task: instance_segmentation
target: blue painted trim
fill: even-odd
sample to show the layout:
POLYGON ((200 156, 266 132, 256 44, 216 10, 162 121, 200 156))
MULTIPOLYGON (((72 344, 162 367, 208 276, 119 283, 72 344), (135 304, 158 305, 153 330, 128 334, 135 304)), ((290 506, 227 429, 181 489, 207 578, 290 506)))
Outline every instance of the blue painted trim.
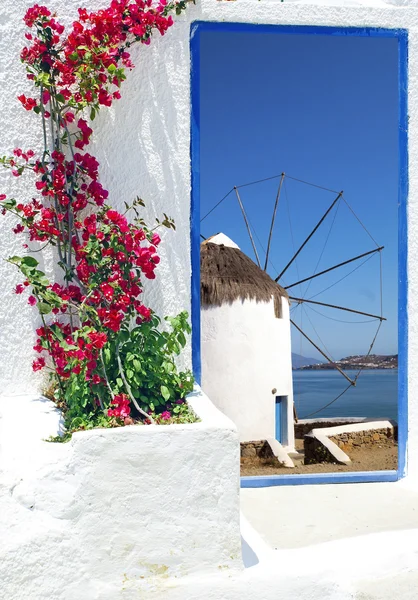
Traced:
POLYGON ((275 438, 278 442, 282 443, 283 439, 283 427, 282 416, 284 401, 284 396, 276 396, 275 401, 275 438))
POLYGON ((258 488, 276 486, 301 485, 332 484, 341 484, 367 482, 393 482, 398 480, 398 471, 370 471, 372 472, 330 473, 299 475, 283 475, 261 476, 253 476, 241 477, 241 488, 258 488))
POLYGON ((200 333, 201 329, 200 318, 200 39, 199 28, 192 24, 190 42, 191 64, 191 163, 192 167, 191 174, 191 212, 190 217, 191 241, 191 314, 192 336, 192 363, 195 380, 200 386, 201 380, 201 344, 200 333))
POLYGON ((397 38, 406 33, 404 29, 375 28, 371 27, 345 27, 311 26, 268 24, 229 22, 201 21, 194 21, 192 24, 192 36, 197 32, 206 32, 221 31, 228 32, 274 34, 301 35, 305 34, 333 36, 352 36, 397 38))
POLYGON ((409 186, 408 167, 408 100, 407 96, 408 88, 408 35, 406 31, 400 31, 398 39, 399 98, 399 180, 398 203, 398 308, 398 444, 398 473, 400 478, 405 476, 407 467, 408 408, 408 306, 407 263, 408 251, 407 210, 409 186))
POLYGON ((192 348, 193 370, 197 383, 201 382, 200 325, 200 33, 214 31, 239 32, 254 32, 266 34, 299 34, 346 36, 388 37, 398 39, 399 101, 399 188, 398 233, 399 237, 398 324, 399 359, 398 380, 398 471, 384 471, 299 475, 281 475, 266 477, 241 477, 241 487, 264 487, 281 485, 374 482, 394 481, 405 476, 406 470, 408 423, 408 410, 407 351, 408 347, 407 280, 407 212, 408 190, 408 125, 407 102, 408 80, 408 32, 404 29, 385 29, 375 28, 273 25, 224 22, 195 21, 191 26, 190 50, 191 54, 191 151, 192 173, 191 216, 191 253, 192 271, 191 292, 192 314, 192 348))

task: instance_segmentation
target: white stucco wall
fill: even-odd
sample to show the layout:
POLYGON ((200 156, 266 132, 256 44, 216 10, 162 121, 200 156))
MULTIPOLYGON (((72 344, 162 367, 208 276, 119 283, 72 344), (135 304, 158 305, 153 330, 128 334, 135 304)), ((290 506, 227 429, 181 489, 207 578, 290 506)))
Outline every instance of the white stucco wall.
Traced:
POLYGON ((237 425, 240 441, 262 440, 275 437, 275 396, 287 396, 288 428, 288 440, 283 440, 285 445, 294 446, 293 419, 293 398, 289 304, 286 298, 282 298, 282 319, 275 318, 273 298, 270 302, 257 302, 253 300, 237 300, 230 304, 202 307, 201 316, 202 387, 217 407, 221 410, 237 425))
MULTIPOLYGON (((235 525, 237 487, 222 495, 228 480, 223 473, 234 473, 238 463, 237 438, 232 442, 232 429, 223 439, 234 462, 224 462, 213 487, 213 447, 209 442, 216 426, 192 434, 193 445, 182 451, 174 434, 169 433, 148 465, 141 450, 148 446, 148 432, 139 448, 128 431, 110 431, 106 445, 98 431, 71 445, 60 446, 54 458, 22 442, 35 428, 26 404, 3 397, 1 404, 3 425, 6 411, 17 428, 0 438, 10 446, 1 452, 0 552, 5 556, 0 588, 0 600, 88 600, 149 599, 154 600, 290 600, 415 600, 418 581, 418 536, 411 523, 409 531, 379 534, 313 546, 301 552, 274 552, 255 566, 242 572, 234 567, 222 569, 218 558, 230 545, 213 531, 205 538, 208 548, 194 547, 190 515, 211 519, 218 509, 211 504, 210 490, 235 525), (125 514, 133 514, 127 534, 122 541, 112 522, 126 529, 125 514), (174 451, 191 465, 186 473, 178 462, 170 472, 174 451), (92 555, 87 557, 78 544, 87 531, 92 555), (197 486, 186 493, 177 473, 180 468, 184 481, 193 478, 197 486), (184 556, 179 539, 183 526, 188 534, 184 556), (111 568, 108 572, 97 562, 100 549, 111 568), (104 466, 114 462, 119 469, 112 479, 104 466), (163 565, 177 570, 178 577, 167 577, 163 565), (135 578, 125 578, 122 569, 128 564, 135 578), (124 474, 131 485, 120 495, 124 474), (163 517, 155 518, 158 506, 167 507, 163 517), (92 505, 92 487, 97 485, 99 496, 92 505), (83 518, 83 512, 92 510, 92 524, 83 518), (70 452, 78 468, 68 470, 70 452), (165 483, 159 492, 156 472, 165 483), (100 523, 100 533, 97 537, 92 526, 100 523), (155 527, 167 542, 161 545, 155 527), (152 485, 144 485, 144 470, 152 485), (197 572, 207 566, 207 576, 197 572), (149 493, 156 488, 159 499, 149 493), (183 520, 172 517, 176 510, 183 520)), ((198 0, 198 6, 189 10, 164 39, 141 51, 139 67, 124 86, 124 100, 98 122, 96 137, 104 184, 113 192, 142 195, 152 209, 164 210, 176 218, 178 228, 166 250, 161 270, 164 293, 157 286, 150 296, 164 313, 189 307, 190 264, 189 259, 189 26, 194 19, 303 25, 397 27, 409 29, 409 202, 408 206, 409 362, 409 442, 408 475, 400 489, 418 486, 418 316, 414 301, 418 293, 418 8, 416 0, 242 0, 231 2, 198 0)), ((0 133, 2 153, 16 145, 37 147, 36 120, 19 108, 15 95, 30 92, 17 57, 22 43, 21 15, 32 0, 2 0, 0 7, 0 133)), ((36 385, 30 369, 34 311, 10 292, 16 282, 14 270, 0 260, 0 340, 3 358, 0 362, 0 390, 30 390, 36 385)), ((68 22, 74 17, 79 0, 49 0, 47 4, 68 22)), ((15 254, 20 245, 1 221, 0 256, 15 254)), ((362 502, 379 512, 379 496, 374 485, 365 488, 362 502)), ((6 180, 0 172, 2 192, 24 187, 23 182, 6 180)), ((394 502, 385 509, 388 528, 400 505, 394 502)), ((338 490, 326 488, 324 492, 341 498, 348 486, 339 484, 338 490)), ((305 489, 306 502, 322 504, 305 489)), ((103 0, 88 0, 88 8, 100 7, 103 0)))
POLYGON ((153 578, 183 577, 191 573, 241 569, 241 546, 239 528, 239 448, 235 426, 212 405, 202 393, 196 391, 189 399, 202 421, 192 425, 137 426, 77 433, 69 443, 60 444, 43 441, 59 429, 59 415, 50 402, 22 397, 4 398, 0 408, 0 598, 6 600, 81 600, 126 598, 122 590, 130 587, 137 590, 139 599, 153 578), (22 425, 16 418, 16 412, 23 412, 28 416, 22 425))
MULTIPOLYGON (((101 181, 110 193, 109 200, 115 207, 124 209, 123 203, 139 196, 146 202, 145 216, 150 220, 164 212, 175 219, 176 232, 163 230, 157 279, 148 283, 144 298, 161 316, 176 314, 182 310, 190 311, 190 177, 189 40, 190 18, 199 12, 191 8, 188 17, 180 17, 174 28, 163 38, 156 36, 150 47, 133 48, 132 55, 137 68, 129 73, 122 91, 122 99, 95 120, 94 144, 90 146, 90 152, 96 155, 101 165, 101 181)), ((22 20, 26 9, 35 3, 31 0, 1 0, 0 6, 0 155, 9 154, 15 146, 38 149, 42 138, 39 119, 24 110, 16 98, 21 92, 31 96, 33 91, 19 58, 26 29, 22 20)), ((31 368, 36 320, 35 313, 27 303, 27 296, 16 296, 12 290, 20 280, 17 270, 0 260, 0 345, 3 357, 0 363, 0 389, 6 393, 37 391, 41 377, 34 377, 31 368)), ((85 3, 75 0, 49 0, 45 2, 64 24, 70 24, 77 16, 77 7, 86 4, 91 11, 107 3, 102 0, 90 0, 85 3)), ((20 254, 22 238, 11 233, 12 219, 1 217, 0 222, 0 258, 20 254)), ((17 180, 0 169, 0 187, 3 193, 25 196, 29 185, 26 176, 17 180)), ((191 366, 190 346, 183 357, 185 364, 191 366)), ((51 257, 45 252, 44 257, 47 269, 51 269, 51 257)))

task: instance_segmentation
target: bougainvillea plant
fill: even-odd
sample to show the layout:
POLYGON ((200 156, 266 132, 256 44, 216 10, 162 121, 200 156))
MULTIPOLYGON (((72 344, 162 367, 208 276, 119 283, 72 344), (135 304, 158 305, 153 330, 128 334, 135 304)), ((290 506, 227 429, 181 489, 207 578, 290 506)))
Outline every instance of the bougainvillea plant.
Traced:
POLYGON ((34 349, 39 354, 33 363, 34 371, 45 369, 50 372, 56 398, 64 408, 69 430, 98 425, 123 425, 141 419, 148 423, 188 419, 185 396, 193 386, 191 372, 178 372, 175 359, 186 343, 186 336, 190 331, 186 313, 167 319, 169 328, 160 328, 160 318, 141 300, 143 278, 154 279, 159 259, 157 251, 160 241, 158 227, 174 228, 174 222, 166 215, 149 228, 140 215, 143 200, 136 198, 122 214, 108 205, 108 194, 99 181, 99 163, 87 150, 93 132, 91 124, 102 107, 109 107, 121 97, 120 89, 128 70, 133 68, 129 50, 134 43, 149 44, 154 32, 165 33, 173 24, 172 13, 181 14, 189 1, 113 0, 108 8, 93 13, 79 8, 78 17, 68 34, 47 7, 36 5, 25 14, 27 45, 20 55, 36 93, 32 98, 22 94, 18 98, 24 109, 34 112, 42 121, 43 142, 41 152, 16 148, 11 156, 4 156, 0 161, 17 178, 30 171, 36 188, 30 198, 21 201, 0 194, 1 213, 11 212, 18 220, 13 232, 24 237, 25 255, 9 257, 9 262, 17 266, 25 280, 14 289, 17 294, 28 293, 28 302, 38 310, 42 322, 34 349), (52 282, 39 268, 38 261, 28 252, 52 246, 63 276, 52 282))

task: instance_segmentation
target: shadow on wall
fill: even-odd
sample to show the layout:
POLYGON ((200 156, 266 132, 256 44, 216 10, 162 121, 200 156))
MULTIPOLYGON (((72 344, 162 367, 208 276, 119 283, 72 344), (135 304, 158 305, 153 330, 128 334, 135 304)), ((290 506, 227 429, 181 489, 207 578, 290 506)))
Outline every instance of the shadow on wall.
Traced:
POLYGON ((155 38, 151 47, 138 46, 132 49, 132 58, 136 67, 128 76, 122 88, 122 99, 109 111, 104 111, 97 120, 97 145, 93 150, 101 165, 102 182, 109 191, 111 204, 124 213, 124 201, 129 203, 138 195, 146 204, 143 215, 149 225, 164 212, 175 219, 176 231, 161 230, 162 243, 160 247, 161 262, 158 268, 156 280, 145 286, 144 300, 161 315, 173 314, 183 310, 190 310, 190 134, 188 37, 189 22, 177 22, 165 38, 155 38))
POLYGON ((256 565, 260 562, 255 552, 241 535, 242 560, 245 568, 248 568, 256 565))

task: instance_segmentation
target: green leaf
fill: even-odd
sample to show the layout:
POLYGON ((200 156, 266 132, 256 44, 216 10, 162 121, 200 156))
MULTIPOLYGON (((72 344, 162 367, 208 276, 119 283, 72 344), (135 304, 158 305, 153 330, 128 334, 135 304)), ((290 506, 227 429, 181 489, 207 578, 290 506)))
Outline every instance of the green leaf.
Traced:
POLYGON ((139 372, 141 371, 141 364, 139 360, 138 359, 134 359, 133 361, 133 365, 136 371, 139 372))
POLYGON ((109 65, 108 70, 109 73, 113 74, 116 70, 117 69, 115 65, 114 64, 110 64, 112 65, 109 65))
POLYGON ((38 279, 37 283, 42 286, 48 286, 49 284, 50 283, 48 278, 44 275, 43 275, 38 279))
POLYGON ((128 380, 129 380, 133 379, 134 375, 134 373, 131 369, 127 369, 126 372, 126 376, 128 380))
POLYGON ((61 94, 57 94, 56 97, 57 101, 61 103, 65 103, 65 97, 61 94))
POLYGON ((30 256, 26 256, 20 259, 21 264, 31 267, 35 267, 39 264, 38 262, 34 257, 30 256))
POLYGON ((165 400, 169 400, 170 396, 170 393, 168 389, 165 385, 162 385, 160 389, 161 389, 161 393, 163 397, 165 400))
POLYGON ((8 263, 9 262, 13 264, 19 265, 21 263, 22 259, 22 257, 17 256, 13 256, 8 259, 8 263))
POLYGON ((17 202, 15 199, 11 198, 10 199, 3 201, 1 205, 2 208, 7 208, 5 209, 10 210, 16 207, 17 202))
POLYGON ((186 339, 183 333, 184 332, 180 332, 177 336, 177 340, 183 348, 186 344, 186 339))
POLYGON ((118 337, 119 341, 125 342, 129 340, 130 334, 128 330, 122 329, 124 330, 120 330, 119 335, 118 337))
POLYGON ((41 302, 37 304, 38 309, 41 314, 48 314, 51 312, 52 308, 50 305, 42 302, 41 302))
POLYGON ((60 328, 55 326, 56 327, 52 327, 55 337, 57 337, 60 341, 64 340, 64 337, 62 332, 60 328))

